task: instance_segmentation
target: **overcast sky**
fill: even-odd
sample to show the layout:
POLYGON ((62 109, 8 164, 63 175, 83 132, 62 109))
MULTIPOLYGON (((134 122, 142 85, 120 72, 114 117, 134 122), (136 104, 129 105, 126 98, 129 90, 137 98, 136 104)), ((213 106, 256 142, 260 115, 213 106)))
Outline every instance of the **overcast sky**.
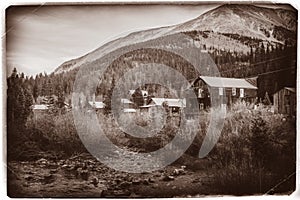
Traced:
MULTIPOLYGON (((84 55, 106 43, 121 36, 124 36, 134 31, 177 24, 190 20, 197 17, 205 12, 218 6, 220 4, 176 5, 113 5, 98 5, 89 6, 87 5, 67 6, 58 5, 54 6, 45 5, 41 6, 17 6, 11 7, 6 10, 6 30, 5 35, 7 40, 6 47, 7 74, 9 75, 15 66, 19 72, 23 72, 27 75, 34 75, 41 72, 51 73, 60 65, 64 62, 84 55)), ((266 7, 272 7, 269 3, 266 7)))
POLYGON ((71 59, 79 57, 99 47, 107 42, 120 36, 124 36, 133 31, 176 24, 190 20, 217 6, 218 5, 174 5, 114 6, 101 6, 68 6, 12 7, 7 10, 7 27, 6 32, 7 42, 6 51, 8 71, 8 76, 11 72, 13 67, 16 67, 19 72, 21 71, 28 75, 34 75, 41 72, 45 72, 50 73, 62 63, 71 59))

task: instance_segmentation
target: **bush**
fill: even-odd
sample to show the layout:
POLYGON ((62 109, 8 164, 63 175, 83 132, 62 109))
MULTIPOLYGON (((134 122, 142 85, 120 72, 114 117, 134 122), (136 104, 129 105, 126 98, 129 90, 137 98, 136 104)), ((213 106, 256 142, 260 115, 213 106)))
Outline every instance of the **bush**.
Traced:
POLYGON ((57 158, 63 156, 69 156, 73 154, 82 152, 86 152, 86 151, 79 138, 75 129, 72 113, 69 112, 64 114, 59 115, 49 114, 42 114, 36 117, 29 118, 26 125, 27 128, 21 133, 25 136, 21 142, 25 144, 21 147, 16 149, 15 151, 20 151, 20 149, 24 149, 23 150, 22 156, 17 157, 14 159, 24 159, 28 160, 34 159, 38 159, 42 157, 46 157, 57 158))
MULTIPOLYGON (((214 163, 218 168, 216 176, 216 185, 224 190, 224 192, 230 194, 243 194, 264 193, 282 179, 295 171, 295 137, 296 132, 294 119, 284 120, 284 116, 271 114, 266 108, 261 107, 256 110, 252 109, 251 105, 247 105, 242 103, 238 103, 232 107, 227 116, 221 136, 216 146, 211 153, 210 157, 214 159, 214 163)), ((290 185, 289 190, 293 190, 294 186, 290 185)))

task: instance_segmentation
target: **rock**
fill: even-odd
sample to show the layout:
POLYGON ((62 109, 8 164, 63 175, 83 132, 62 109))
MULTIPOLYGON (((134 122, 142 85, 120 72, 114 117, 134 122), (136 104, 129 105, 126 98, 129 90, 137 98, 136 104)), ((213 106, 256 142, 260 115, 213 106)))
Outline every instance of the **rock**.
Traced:
POLYGON ((144 185, 149 185, 149 183, 148 179, 144 179, 143 182, 144 185))
POLYGON ((140 179, 133 179, 132 182, 132 184, 136 185, 140 184, 141 180, 140 182, 140 179))
POLYGON ((50 172, 52 174, 56 173, 58 170, 56 169, 51 169, 50 172))
POLYGON ((31 175, 25 175, 24 178, 25 180, 29 181, 33 180, 33 176, 31 175))
POLYGON ((44 165, 48 163, 48 161, 46 159, 42 158, 36 161, 37 164, 44 164, 44 165))
POLYGON ((183 167, 182 165, 180 169, 174 169, 174 172, 173 170, 172 175, 178 176, 179 175, 185 174, 185 171, 186 167, 184 164, 183 167))
POLYGON ((156 173, 152 176, 157 177, 161 177, 161 173, 156 173))
POLYGON ((123 181, 121 179, 117 179, 115 180, 117 184, 119 184, 123 181))
POLYGON ((161 180, 166 181, 173 181, 175 179, 174 176, 164 175, 161 180))
POLYGON ((59 165, 63 165, 65 161, 64 160, 60 160, 56 163, 59 165))
POLYGON ((44 174, 41 181, 43 184, 48 184, 53 182, 54 180, 54 176, 51 174, 44 174))
POLYGON ((148 180, 150 183, 154 183, 156 181, 154 179, 150 178, 148 178, 148 180))
POLYGON ((63 164, 62 167, 64 169, 65 169, 69 167, 67 164, 63 164))
POLYGON ((128 176, 124 179, 128 181, 128 182, 132 182, 133 178, 134 177, 128 176))
POLYGON ((96 188, 98 186, 99 180, 96 176, 93 176, 91 179, 90 183, 94 185, 96 188))
POLYGON ((119 187, 122 188, 126 188, 132 185, 131 184, 130 182, 123 182, 121 183, 120 183, 119 187))
POLYGON ((172 174, 172 175, 177 176, 184 174, 185 174, 185 173, 184 169, 174 169, 173 173, 172 174))
POLYGON ((76 173, 77 177, 81 178, 85 180, 88 180, 89 172, 88 170, 80 168, 77 168, 76 173))
POLYGON ((43 175, 44 179, 48 179, 53 177, 53 175, 51 174, 45 174, 43 175))
POLYGON ((141 196, 134 193, 131 193, 129 197, 132 198, 140 198, 141 196))
POLYGON ((21 184, 24 186, 22 187, 28 187, 30 186, 26 183, 21 184))
POLYGON ((119 197, 126 197, 130 196, 131 192, 127 190, 115 190, 113 193, 114 196, 119 197))
POLYGON ((193 180, 192 179, 192 183, 199 183, 201 181, 199 180, 201 179, 197 178, 193 180))

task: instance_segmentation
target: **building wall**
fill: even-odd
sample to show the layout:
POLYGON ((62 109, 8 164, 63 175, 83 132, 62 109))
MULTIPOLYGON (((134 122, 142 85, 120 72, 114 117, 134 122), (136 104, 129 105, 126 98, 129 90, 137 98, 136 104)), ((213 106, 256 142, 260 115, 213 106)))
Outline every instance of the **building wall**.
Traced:
POLYGON ((250 103, 255 103, 257 94, 256 90, 251 89, 235 88, 236 89, 230 88, 209 88, 209 92, 208 95, 201 95, 197 94, 198 97, 201 96, 201 98, 198 98, 199 106, 200 110, 205 109, 211 106, 225 104, 230 107, 234 103, 239 100, 243 100, 250 103), (214 99, 210 99, 213 95, 214 99))
POLYGON ((198 98, 199 108, 201 110, 206 109, 212 106, 217 105, 225 104, 229 107, 233 104, 238 100, 245 100, 246 102, 253 103, 256 101, 257 97, 257 90, 253 89, 233 88, 218 88, 210 87, 202 80, 200 80, 194 84, 194 91, 198 98), (211 96, 214 96, 213 103, 211 100, 211 96), (198 93, 201 92, 202 94, 198 93))
POLYGON ((295 115, 296 111, 296 94, 284 88, 284 89, 281 90, 277 92, 273 95, 274 109, 275 113, 285 114, 290 115, 295 115))

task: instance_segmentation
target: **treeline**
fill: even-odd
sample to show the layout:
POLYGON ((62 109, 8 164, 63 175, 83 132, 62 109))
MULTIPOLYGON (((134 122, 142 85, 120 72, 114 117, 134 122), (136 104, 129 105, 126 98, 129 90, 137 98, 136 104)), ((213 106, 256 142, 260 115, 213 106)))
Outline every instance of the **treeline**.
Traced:
POLYGON ((7 80, 7 160, 36 160, 40 158, 50 158, 57 159, 57 156, 71 155, 77 150, 79 151, 84 149, 75 131, 67 126, 73 127, 73 121, 71 118, 71 113, 67 113, 59 112, 62 113, 58 115, 49 111, 57 110, 61 111, 60 106, 60 102, 64 101, 59 93, 55 93, 59 95, 55 102, 51 102, 51 94, 58 92, 62 93, 65 91, 58 89, 56 90, 53 82, 49 82, 51 76, 43 75, 39 75, 36 79, 25 77, 23 73, 19 73, 14 68, 12 73, 7 80), (34 98, 33 91, 37 91, 34 88, 38 86, 39 81, 43 84, 37 94, 49 95, 44 98, 50 102, 54 107, 49 106, 48 113, 44 113, 38 117, 32 113, 32 106, 34 103, 34 98), (73 148, 70 148, 71 144, 73 148))
MULTIPOLYGON (((16 76, 21 80, 22 86, 32 98, 32 102, 39 103, 38 97, 55 95, 62 101, 66 101, 70 103, 70 97, 73 91, 73 86, 76 76, 82 77, 83 92, 89 91, 91 83, 95 83, 97 86, 91 93, 95 92, 97 96, 101 95, 103 100, 109 102, 112 90, 118 80, 129 70, 136 66, 134 63, 144 64, 157 63, 168 66, 176 70, 190 81, 200 75, 189 62, 180 56, 169 51, 153 48, 142 48, 130 51, 116 58, 103 73, 98 67, 105 62, 110 59, 109 57, 96 60, 83 66, 84 70, 73 69, 67 72, 56 74, 51 74, 41 73, 35 76, 28 77, 14 71, 11 77, 16 76)), ((283 86, 295 85, 295 70, 289 69, 296 66, 296 47, 288 44, 273 44, 257 39, 235 34, 226 34, 221 34, 246 45, 250 49, 247 53, 204 45, 199 48, 206 50, 215 62, 222 77, 231 77, 242 78, 251 77, 263 74, 263 79, 259 84, 259 94, 264 95, 265 91, 273 92, 283 86), (276 71, 286 69, 284 76, 277 77, 278 73, 282 75, 281 71, 277 72, 276 71), (276 82, 275 86, 271 87, 270 83, 276 82)), ((168 37, 164 37, 147 42, 140 45, 146 44, 157 45, 173 45, 172 48, 178 48, 182 46, 189 48, 186 43, 187 39, 175 41, 171 40, 177 36, 172 36, 168 37)), ((192 38, 196 40, 200 36, 207 39, 209 32, 193 31, 187 32, 188 38, 192 38)), ((153 93, 158 93, 158 86, 148 86, 141 89, 149 90, 153 93)), ((135 82, 139 81, 137 76, 132 76, 127 82, 135 82)), ((89 97, 93 94, 84 94, 89 97)), ((206 63, 200 63, 205 67, 206 63)), ((110 56, 115 56, 113 52, 110 56)))
POLYGON ((26 76, 22 73, 17 72, 16 68, 14 68, 11 75, 8 77, 7 82, 8 89, 7 90, 7 122, 12 123, 15 127, 19 126, 23 128, 27 118, 30 115, 32 108, 31 106, 36 103, 43 103, 47 102, 58 107, 63 107, 64 103, 66 99, 71 93, 74 80, 76 74, 75 70, 69 73, 53 74, 48 75, 45 73, 43 74, 41 73, 35 76, 35 78, 26 76), (52 96, 55 96, 55 102, 52 102, 53 100, 52 96), (38 98, 43 97, 45 98, 38 98))
POLYGON ((220 71, 222 76, 227 77, 232 77, 241 78, 256 76, 263 73, 270 72, 281 69, 285 67, 295 67, 296 55, 296 46, 280 45, 279 44, 275 45, 261 43, 260 46, 255 48, 251 47, 249 52, 245 54, 234 51, 223 50, 212 48, 209 50, 209 54, 211 55, 218 67, 220 71))
POLYGON ((285 44, 268 42, 260 39, 244 36, 238 34, 224 33, 215 33, 219 35, 225 36, 231 40, 244 45, 246 49, 246 53, 244 52, 238 51, 233 47, 229 48, 220 47, 216 47, 212 45, 209 46, 205 44, 206 38, 208 38, 212 31, 191 31, 189 32, 184 32, 184 34, 188 35, 195 41, 200 41, 202 45, 200 48, 207 51, 211 56, 217 65, 222 76, 227 77, 245 77, 256 76, 259 74, 275 70, 282 69, 283 66, 288 66, 292 67, 295 66, 296 54, 297 50, 295 41, 292 39, 295 37, 286 38, 285 44))
POLYGON ((296 55, 297 50, 296 46, 284 45, 276 44, 278 45, 273 45, 261 43, 258 47, 254 48, 250 47, 250 51, 246 54, 240 54, 240 53, 214 49, 210 50, 210 54, 215 61, 220 71, 221 76, 225 77, 246 78, 253 77, 257 77, 258 97, 263 98, 267 91, 272 101, 272 94, 284 87, 296 87, 296 55))

